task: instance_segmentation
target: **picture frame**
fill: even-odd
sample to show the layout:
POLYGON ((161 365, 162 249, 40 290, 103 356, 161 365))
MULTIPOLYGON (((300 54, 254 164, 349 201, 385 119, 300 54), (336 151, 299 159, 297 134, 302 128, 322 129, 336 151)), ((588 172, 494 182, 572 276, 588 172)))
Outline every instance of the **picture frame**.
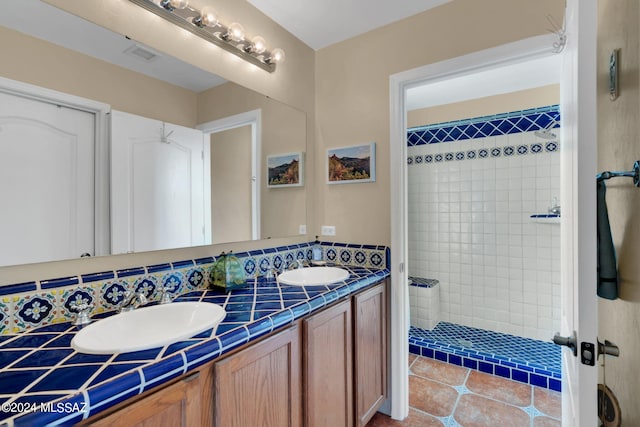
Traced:
POLYGON ((294 152, 282 154, 270 155, 266 157, 267 169, 267 188, 273 188, 300 187, 304 186, 304 159, 303 152, 294 152))
POLYGON ((327 184, 362 183, 375 182, 376 178, 375 142, 370 143, 329 149, 327 151, 327 184))

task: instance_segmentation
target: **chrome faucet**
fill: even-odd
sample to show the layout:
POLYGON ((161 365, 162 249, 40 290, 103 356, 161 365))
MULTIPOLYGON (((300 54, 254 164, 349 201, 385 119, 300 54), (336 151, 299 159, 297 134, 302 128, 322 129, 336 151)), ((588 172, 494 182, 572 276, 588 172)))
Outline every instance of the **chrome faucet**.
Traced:
POLYGON ((172 302, 172 298, 168 288, 166 287, 162 287, 160 291, 159 305, 160 304, 167 304, 172 302))
POLYGON ((293 261, 288 265, 287 270, 290 270, 303 268, 309 266, 309 264, 301 259, 297 259, 293 261))
POLYGON ((122 302, 119 307, 119 312, 126 312, 131 311, 137 308, 142 305, 146 304, 148 301, 143 291, 133 293, 129 291, 126 291, 122 302))
POLYGON ((90 317, 91 311, 95 306, 93 303, 89 304, 90 303, 84 303, 78 304, 74 301, 70 306, 70 311, 77 313, 76 320, 72 323, 77 326, 81 326, 89 324, 91 321, 90 317))
POLYGON ((264 279, 277 279, 279 272, 275 267, 269 267, 265 273, 264 277, 266 278, 264 279))

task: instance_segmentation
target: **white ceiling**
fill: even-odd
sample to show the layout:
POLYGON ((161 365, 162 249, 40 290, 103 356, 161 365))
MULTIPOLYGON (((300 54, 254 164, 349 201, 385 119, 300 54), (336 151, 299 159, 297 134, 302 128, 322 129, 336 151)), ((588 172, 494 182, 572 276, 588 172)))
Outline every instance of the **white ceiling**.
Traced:
POLYGON ((440 105, 449 104, 468 100, 529 89, 537 87, 560 83, 561 55, 553 55, 514 64, 471 73, 460 77, 449 78, 436 82, 418 86, 407 90, 406 104, 408 111, 440 105))
POLYGON ((451 1, 452 0, 402 0, 398 1, 380 0, 247 0, 253 5, 305 43, 312 48, 317 50, 364 33, 379 27, 392 23, 451 1))

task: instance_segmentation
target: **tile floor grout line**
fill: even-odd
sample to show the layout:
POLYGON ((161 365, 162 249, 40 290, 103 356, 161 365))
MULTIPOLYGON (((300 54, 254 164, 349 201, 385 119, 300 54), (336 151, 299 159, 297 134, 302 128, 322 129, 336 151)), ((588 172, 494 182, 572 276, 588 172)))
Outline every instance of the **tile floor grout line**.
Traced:
MULTIPOLYGON (((459 424, 455 418, 455 416, 456 410, 461 398, 465 393, 461 392, 457 389, 454 387, 458 395, 457 396, 456 401, 453 406, 451 414, 447 417, 445 418, 448 418, 453 421, 456 425, 460 425, 459 424)), ((467 371, 463 382, 461 386, 463 387, 470 392, 470 391, 466 385, 467 381, 469 378, 471 370, 468 368, 464 368, 468 370, 467 371)))

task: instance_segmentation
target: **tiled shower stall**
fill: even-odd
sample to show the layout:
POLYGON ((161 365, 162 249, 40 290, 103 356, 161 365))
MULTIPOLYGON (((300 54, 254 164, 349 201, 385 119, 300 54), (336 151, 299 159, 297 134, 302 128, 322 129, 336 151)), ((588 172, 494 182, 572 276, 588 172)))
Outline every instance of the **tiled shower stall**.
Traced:
MULTIPOLYGON (((430 325, 416 325, 417 319, 435 315, 427 310, 434 307, 433 299, 438 299, 439 311, 435 323, 460 325, 548 342, 560 325, 560 231, 559 218, 533 219, 530 215, 547 214, 551 207, 560 205, 560 162, 558 138, 543 138, 535 133, 549 127, 551 132, 558 136, 559 105, 543 107, 408 129, 408 218, 409 276, 424 284, 424 279, 436 279, 440 284, 426 290, 411 287, 412 325, 428 330, 430 325)), ((458 344, 465 348, 464 338, 458 344)))

